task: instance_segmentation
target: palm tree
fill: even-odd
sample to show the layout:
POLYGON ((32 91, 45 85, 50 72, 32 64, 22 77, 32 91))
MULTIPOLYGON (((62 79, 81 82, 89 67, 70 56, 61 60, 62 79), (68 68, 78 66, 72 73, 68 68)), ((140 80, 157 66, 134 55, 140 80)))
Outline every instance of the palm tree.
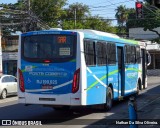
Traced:
POLYGON ((120 26, 124 26, 128 18, 128 12, 127 14, 128 10, 125 5, 121 5, 117 7, 116 11, 117 11, 115 16, 117 19, 117 21, 120 26))
POLYGON ((128 18, 128 10, 125 5, 121 5, 116 8, 118 9, 115 9, 116 13, 115 16, 117 20, 118 25, 120 29, 120 32, 122 32, 123 28, 126 27, 126 22, 128 18))

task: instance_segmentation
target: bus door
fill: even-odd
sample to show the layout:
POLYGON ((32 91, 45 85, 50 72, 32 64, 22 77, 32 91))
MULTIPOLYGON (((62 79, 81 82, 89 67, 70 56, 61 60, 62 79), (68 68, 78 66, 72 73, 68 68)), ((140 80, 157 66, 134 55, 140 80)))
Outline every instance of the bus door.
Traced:
POLYGON ((118 91, 119 95, 118 93, 120 99, 121 96, 124 96, 125 86, 125 80, 124 75, 125 77, 124 72, 125 74, 124 61, 124 52, 123 47, 119 47, 118 45, 117 49, 118 57, 117 55, 118 59, 118 73, 119 71, 118 76, 118 91))
POLYGON ((146 85, 145 86, 146 82, 145 84, 147 71, 146 67, 147 69, 146 62, 146 50, 145 49, 141 49, 141 54, 142 62, 141 60, 142 64, 142 81, 143 89, 144 89, 146 85))

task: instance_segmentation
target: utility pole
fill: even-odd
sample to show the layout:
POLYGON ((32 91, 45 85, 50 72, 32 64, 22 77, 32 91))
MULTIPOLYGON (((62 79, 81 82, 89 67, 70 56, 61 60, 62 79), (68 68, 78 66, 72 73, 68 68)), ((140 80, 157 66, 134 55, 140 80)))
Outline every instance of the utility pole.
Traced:
MULTIPOLYGON (((4 74, 3 73, 2 66, 2 29, 1 31, 2 27, 1 20, 0 18, 0 75, 4 74)), ((3 9, 3 8, 2 7, 2 9, 3 9)), ((1 9, 0 8, 0 10, 1 10, 1 9)))
POLYGON ((152 1, 152 5, 155 5, 155 1, 153 0, 152 1))
POLYGON ((76 9, 75 7, 74 14, 74 27, 76 30, 76 9))
POLYGON ((30 16, 30 0, 28 0, 28 12, 30 16))
POLYGON ((1 25, 1 20, 0 22, 0 75, 4 74, 3 73, 2 68, 2 41, 1 43, 2 38, 1 25))

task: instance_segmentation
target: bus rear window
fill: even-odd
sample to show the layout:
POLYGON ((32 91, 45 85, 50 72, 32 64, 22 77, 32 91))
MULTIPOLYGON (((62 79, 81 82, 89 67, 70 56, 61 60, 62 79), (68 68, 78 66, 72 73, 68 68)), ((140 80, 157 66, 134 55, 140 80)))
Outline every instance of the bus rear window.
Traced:
POLYGON ((27 60, 28 61, 35 61, 40 62, 46 59, 47 59, 51 60, 55 62, 68 61, 71 59, 75 58, 76 44, 76 36, 72 35, 35 35, 33 36, 28 36, 22 37, 22 55, 23 59, 27 60))

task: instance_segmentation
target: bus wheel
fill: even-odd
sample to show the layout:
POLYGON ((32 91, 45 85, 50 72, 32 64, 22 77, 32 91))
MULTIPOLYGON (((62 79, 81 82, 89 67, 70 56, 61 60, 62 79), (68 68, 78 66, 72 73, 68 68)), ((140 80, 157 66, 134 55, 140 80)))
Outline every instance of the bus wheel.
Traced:
POLYGON ((7 91, 4 89, 1 94, 0 98, 5 99, 7 96, 7 91))
POLYGON ((137 90, 136 95, 139 95, 140 89, 139 90, 140 86, 139 81, 137 84, 137 90))
POLYGON ((106 99, 105 110, 107 110, 107 111, 111 109, 112 107, 113 99, 113 95, 112 90, 109 86, 107 89, 106 99))

